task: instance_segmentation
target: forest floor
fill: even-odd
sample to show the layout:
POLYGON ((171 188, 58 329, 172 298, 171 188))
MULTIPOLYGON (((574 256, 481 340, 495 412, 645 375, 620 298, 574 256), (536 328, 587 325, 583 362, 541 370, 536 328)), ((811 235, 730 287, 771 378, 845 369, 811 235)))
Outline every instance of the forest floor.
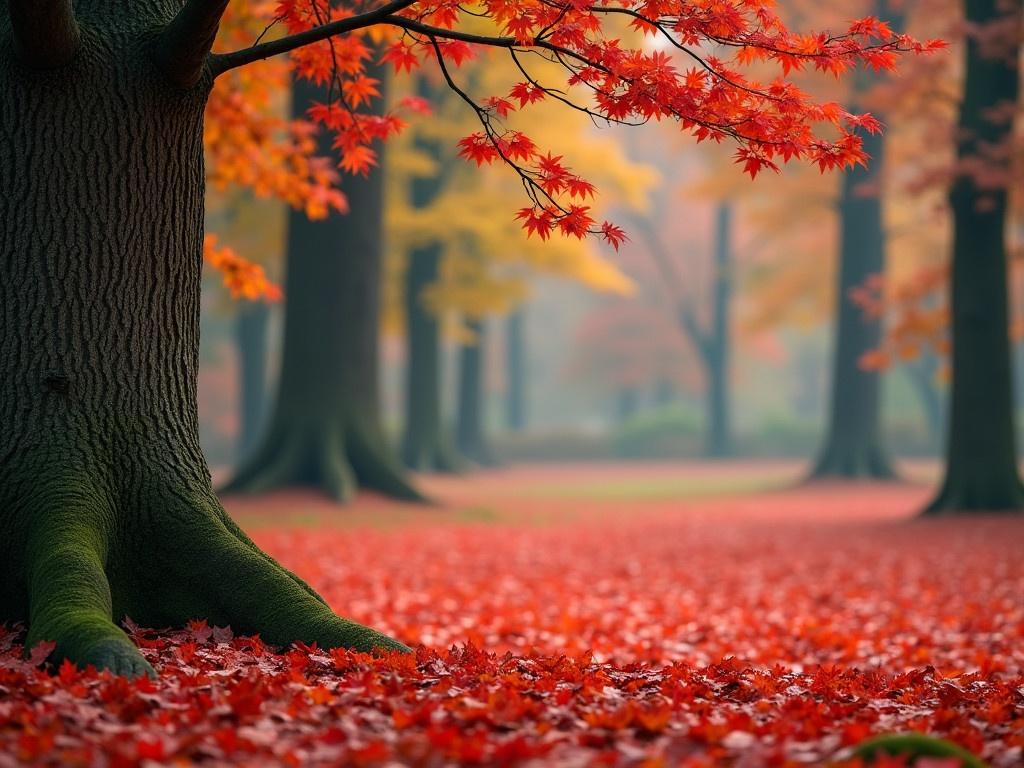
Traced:
MULTIPOLYGON (((544 466, 486 470, 468 476, 423 478, 422 486, 438 503, 424 508, 367 496, 344 508, 302 492, 226 501, 229 509, 261 546, 308 580, 339 612, 420 647, 415 657, 372 657, 304 648, 274 654, 258 642, 198 623, 179 632, 137 632, 145 653, 160 673, 158 681, 127 682, 66 667, 51 675, 20 661, 17 631, 0 631, 0 764, 123 765, 201 762, 210 765, 441 765, 445 764, 767 766, 844 764, 843 748, 877 732, 924 731, 950 738, 999 767, 1024 765, 1024 518, 914 519, 930 490, 923 483, 796 486, 800 468, 792 463, 727 463, 544 466)), ((926 478, 932 469, 916 465, 907 476, 926 478)))

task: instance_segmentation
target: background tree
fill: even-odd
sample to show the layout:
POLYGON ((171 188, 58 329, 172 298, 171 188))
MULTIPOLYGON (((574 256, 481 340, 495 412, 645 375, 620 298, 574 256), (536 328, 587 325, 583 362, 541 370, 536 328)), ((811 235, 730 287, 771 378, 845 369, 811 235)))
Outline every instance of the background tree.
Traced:
MULTIPOLYGON (((57 657, 129 674, 148 672, 146 663, 113 618, 128 615, 149 626, 179 625, 198 616, 279 645, 298 640, 330 646, 405 648, 377 632, 341 619, 311 589, 260 551, 228 517, 214 494, 198 438, 196 399, 200 270, 203 247, 203 116, 215 77, 223 90, 237 88, 232 71, 274 55, 298 50, 300 75, 338 75, 337 100, 318 112, 334 130, 348 168, 366 167, 370 142, 388 137, 396 126, 358 113, 357 97, 366 91, 360 63, 349 57, 361 31, 377 25, 405 30, 398 52, 445 62, 472 41, 518 55, 528 48, 568 57, 571 76, 597 88, 596 110, 615 118, 681 117, 683 125, 737 138, 756 166, 771 160, 780 139, 799 156, 840 166, 860 156, 855 142, 816 139, 812 123, 822 118, 841 127, 862 119, 827 113, 796 93, 781 106, 773 94, 711 69, 689 83, 652 53, 625 51, 600 34, 611 9, 491 4, 482 7, 497 33, 480 37, 454 29, 465 17, 459 6, 397 1, 358 13, 287 0, 276 9, 288 34, 227 53, 209 54, 228 0, 114 2, 110 0, 10 0, 1 12, 4 43, 0 161, 3 199, 0 370, 0 619, 29 621, 28 643, 55 640, 57 657), (732 128, 736 118, 758 116, 756 131, 732 128)), ((840 70, 853 60, 913 44, 902 39, 867 45, 859 34, 806 46, 755 3, 723 36, 763 56, 811 62, 840 70)), ((619 238, 612 225, 601 226, 537 176, 536 153, 518 137, 503 137, 491 122, 465 146, 470 153, 504 154, 535 191, 546 187, 555 209, 531 208, 523 221, 529 228, 619 238)), ((669 36, 708 38, 703 16, 693 19, 677 5, 655 20, 669 36)))
MULTIPOLYGON (((386 440, 381 425, 378 376, 383 224, 383 172, 378 167, 363 176, 349 176, 342 185, 349 209, 333 212, 324 219, 312 220, 299 211, 292 211, 288 220, 286 275, 287 292, 282 359, 276 403, 270 425, 259 447, 224 489, 229 492, 259 492, 282 487, 302 486, 314 488, 341 502, 351 497, 359 487, 374 490, 398 498, 414 500, 422 498, 405 477, 386 440)), ((293 87, 293 119, 304 119, 311 109, 331 98, 328 88, 297 79, 293 87)), ((328 132, 319 132, 317 152, 322 156, 337 155, 328 132)), ((381 67, 366 67, 366 76, 373 79, 374 94, 386 75, 381 67)), ((373 56, 370 47, 356 53, 363 60, 373 56)))

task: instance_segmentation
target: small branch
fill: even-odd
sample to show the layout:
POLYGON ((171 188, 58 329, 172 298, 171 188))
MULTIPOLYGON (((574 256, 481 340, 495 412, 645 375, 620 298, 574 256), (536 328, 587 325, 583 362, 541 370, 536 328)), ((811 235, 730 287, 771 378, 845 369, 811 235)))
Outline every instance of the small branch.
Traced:
POLYGON ((69 62, 76 55, 80 40, 80 30, 74 14, 72 0, 8 0, 8 4, 15 56, 27 66, 36 69, 46 69, 59 67, 69 62))
POLYGON ((415 4, 416 0, 393 0, 379 8, 322 25, 294 34, 226 54, 215 54, 210 56, 210 67, 214 77, 232 69, 294 50, 301 47, 327 39, 335 35, 342 34, 384 22, 395 13, 415 4))
POLYGON ((155 41, 154 57, 158 66, 174 84, 187 89, 196 86, 201 79, 223 15, 229 0, 189 0, 169 24, 164 28, 155 41))

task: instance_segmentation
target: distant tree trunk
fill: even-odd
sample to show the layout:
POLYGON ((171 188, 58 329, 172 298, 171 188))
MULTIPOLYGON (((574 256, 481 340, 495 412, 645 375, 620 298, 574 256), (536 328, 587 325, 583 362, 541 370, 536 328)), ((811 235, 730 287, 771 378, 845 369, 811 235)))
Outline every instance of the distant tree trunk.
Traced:
MULTIPOLYGON (((949 197, 953 215, 952 296, 952 367, 950 424, 946 444, 945 476, 940 492, 924 513, 929 515, 1024 510, 1024 491, 1018 474, 1009 332, 1007 257, 1005 231, 1007 215, 1008 189, 981 189, 970 175, 962 174, 954 182, 949 197)), ((992 115, 998 108, 1018 103, 1019 52, 1016 46, 997 59, 984 56, 976 38, 970 34, 967 41, 964 89, 960 107, 957 156, 961 160, 979 156, 988 147, 1003 147, 1013 134, 1013 120, 994 119, 992 115)), ((1021 15, 1021 0, 1009 8, 997 0, 966 0, 966 21, 980 27, 1003 18, 1006 11, 1021 15)))
POLYGON ((719 458, 730 456, 733 452, 729 388, 731 344, 730 313, 733 286, 731 233, 732 227, 732 206, 724 201, 716 209, 714 275, 711 327, 704 346, 704 354, 707 377, 707 420, 705 452, 708 457, 719 458))
POLYGON ((262 431, 267 407, 266 377, 267 373, 268 333, 271 310, 266 303, 259 301, 240 303, 236 317, 235 334, 239 371, 239 428, 237 452, 238 459, 246 459, 253 450, 262 431))
MULTIPOLYGON (((422 498, 409 483, 385 439, 380 421, 378 339, 380 303, 383 173, 377 169, 366 177, 347 176, 342 184, 351 208, 347 215, 333 213, 323 220, 311 221, 300 211, 291 211, 288 219, 285 316, 281 371, 275 409, 261 446, 224 490, 231 492, 260 492, 276 488, 297 486, 317 488, 336 500, 347 500, 361 487, 412 501, 422 498)), ((310 105, 325 98, 323 89, 298 79, 293 86, 293 115, 303 116, 310 105)), ((319 151, 327 156, 333 153, 330 135, 321 135, 319 151)))
POLYGON ((943 441, 945 405, 944 398, 936 380, 938 375, 939 362, 935 353, 925 352, 915 361, 905 367, 910 382, 920 404, 931 444, 940 447, 943 441))
MULTIPOLYGON (((419 471, 455 472, 460 464, 445 428, 442 415, 441 380, 442 375, 440 325, 438 319, 424 304, 424 291, 438 280, 443 250, 440 243, 432 243, 410 250, 405 278, 404 297, 407 348, 405 429, 402 444, 402 458, 406 466, 419 471)), ((411 183, 411 203, 414 208, 425 208, 431 205, 444 188, 447 174, 442 161, 441 170, 432 177, 414 177, 411 183)), ((442 156, 440 143, 436 140, 417 137, 415 143, 418 150, 440 160, 442 156)), ((418 95, 428 99, 433 96, 432 88, 424 77, 418 79, 418 95)))
POLYGON ((676 400, 676 391, 673 382, 667 378, 661 378, 656 383, 653 394, 653 402, 656 407, 665 407, 670 405, 676 400))
MULTIPOLYGON (((870 277, 884 273, 886 243, 880 185, 885 146, 882 133, 862 133, 863 148, 870 158, 868 166, 856 166, 843 173, 839 207, 840 219, 840 243, 831 396, 825 442, 810 479, 893 479, 895 474, 884 448, 881 424, 881 373, 863 369, 860 364, 861 356, 879 346, 881 338, 881 320, 868 318, 851 300, 850 293, 870 277)), ((889 4, 889 0, 875 0, 874 15, 890 23, 895 32, 902 30, 904 19, 889 4)), ((855 74, 853 84, 855 101, 879 82, 880 75, 862 69, 855 74)))
POLYGON ((487 329, 485 322, 475 319, 466 321, 466 325, 475 336, 475 343, 465 343, 460 346, 458 407, 456 431, 457 447, 460 454, 482 465, 494 465, 495 459, 484 432, 485 398, 485 360, 487 329))
POLYGON ((440 322, 437 317, 423 305, 423 291, 437 281, 442 253, 440 245, 434 244, 413 250, 410 254, 405 283, 405 309, 407 328, 406 334, 408 349, 406 372, 406 408, 402 458, 407 467, 420 471, 453 472, 460 467, 448 440, 442 419, 440 322))
POLYGON ((622 424, 637 414, 639 407, 639 396, 637 390, 632 387, 625 387, 619 391, 616 401, 616 410, 615 414, 617 423, 622 424))
POLYGON ((526 316, 524 307, 519 307, 506 319, 506 425, 510 431, 518 432, 525 429, 527 420, 526 388, 527 384, 526 355, 526 316))
POLYGON ((825 443, 811 475, 812 480, 835 478, 858 478, 891 479, 894 473, 883 448, 880 399, 881 377, 879 371, 863 369, 860 364, 861 357, 878 346, 881 340, 881 320, 865 317, 863 312, 850 298, 851 291, 884 270, 885 244, 880 193, 875 187, 879 181, 884 149, 882 136, 866 134, 863 138, 865 150, 872 159, 867 168, 858 166, 843 173, 840 204, 841 238, 836 303, 836 328, 829 419, 825 443))

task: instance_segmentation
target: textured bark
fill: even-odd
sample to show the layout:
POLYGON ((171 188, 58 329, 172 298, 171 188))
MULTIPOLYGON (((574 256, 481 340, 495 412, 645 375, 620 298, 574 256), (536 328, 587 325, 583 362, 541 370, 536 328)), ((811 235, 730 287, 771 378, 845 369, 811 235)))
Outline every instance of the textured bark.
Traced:
MULTIPOLYGON (((175 13, 177 2, 80 0, 75 5, 86 34, 73 61, 61 69, 36 74, 0 54, 0 313, 0 621, 28 621, 28 643, 56 641, 56 656, 135 675, 151 670, 115 622, 127 615, 145 626, 168 626, 203 617, 281 645, 296 640, 357 647, 402 647, 380 634, 337 617, 312 590, 255 547, 226 514, 214 495, 199 443, 196 398, 203 215, 202 116, 210 81, 185 92, 160 79, 144 42, 175 13)), ((2 9, 0 29, 9 29, 2 9)))
POLYGON ((459 376, 458 407, 456 429, 456 446, 460 454, 477 463, 487 466, 495 464, 494 454, 486 438, 484 428, 485 402, 485 355, 487 336, 487 326, 482 320, 467 320, 466 325, 475 337, 475 342, 461 345, 459 352, 459 376))
MULTIPOLYGON (((1008 189, 980 190, 969 175, 956 179, 949 196, 953 215, 952 296, 952 366, 950 423, 948 431, 944 480, 940 492, 925 512, 932 515, 1024 510, 1024 493, 1018 473, 1009 332, 1006 236, 1008 189)), ((972 37, 967 43, 964 91, 960 108, 957 155, 961 159, 971 158, 988 146, 999 146, 1013 134, 1013 122, 995 122, 989 115, 1002 105, 1018 103, 1018 50, 998 59, 986 57, 972 37)), ((984 26, 1011 10, 1019 17, 1023 8, 1019 0, 1009 7, 995 0, 967 0, 965 7, 967 22, 984 26)))
POLYGON ((239 307, 236 319, 235 334, 239 368, 239 417, 238 458, 247 458, 255 448, 263 430, 267 408, 267 390, 266 383, 268 360, 268 334, 271 309, 265 302, 245 302, 239 307))
MULTIPOLYGON (((382 253, 383 172, 375 170, 366 177, 347 177, 342 184, 351 208, 346 215, 334 213, 322 220, 311 221, 300 211, 291 211, 288 220, 285 316, 281 371, 274 412, 261 445, 225 490, 231 492, 262 492, 274 488, 300 486, 315 488, 338 500, 347 500, 361 487, 412 501, 422 498, 408 481, 386 441, 381 424, 379 400, 379 329, 382 253)), ((322 88, 298 80, 293 87, 293 114, 301 117, 315 101, 326 99, 322 88)), ((319 137, 321 154, 332 154, 330 135, 319 137)))
POLYGON ((518 432, 526 429, 527 417, 527 409, 526 316, 525 309, 521 307, 507 317, 506 326, 506 425, 509 430, 518 432))
MULTIPOLYGON (((438 280, 443 252, 440 243, 431 243, 409 251, 404 287, 404 304, 406 323, 407 358, 405 388, 406 402, 405 421, 401 455, 406 466, 419 471, 453 472, 459 469, 461 463, 447 434, 442 419, 440 326, 438 318, 424 306, 424 291, 438 280)), ((414 178, 410 185, 410 203, 415 208, 424 208, 430 205, 443 190, 447 175, 440 145, 436 140, 417 137, 415 141, 417 150, 437 159, 442 168, 435 176, 414 178)), ((418 79, 418 95, 429 100, 434 94, 425 77, 418 79)))
MULTIPOLYGON (((876 348, 881 340, 881 319, 868 318, 850 298, 851 292, 873 276, 884 272, 886 243, 881 197, 877 189, 884 161, 884 140, 881 134, 864 134, 862 145, 871 158, 868 167, 858 166, 843 173, 840 203, 840 244, 831 394, 825 442, 810 476, 812 480, 835 478, 892 479, 894 473, 884 449, 881 425, 881 373, 863 368, 859 363, 864 354, 876 348)), ((878 76, 859 72, 854 88, 862 94, 873 86, 878 76)))

